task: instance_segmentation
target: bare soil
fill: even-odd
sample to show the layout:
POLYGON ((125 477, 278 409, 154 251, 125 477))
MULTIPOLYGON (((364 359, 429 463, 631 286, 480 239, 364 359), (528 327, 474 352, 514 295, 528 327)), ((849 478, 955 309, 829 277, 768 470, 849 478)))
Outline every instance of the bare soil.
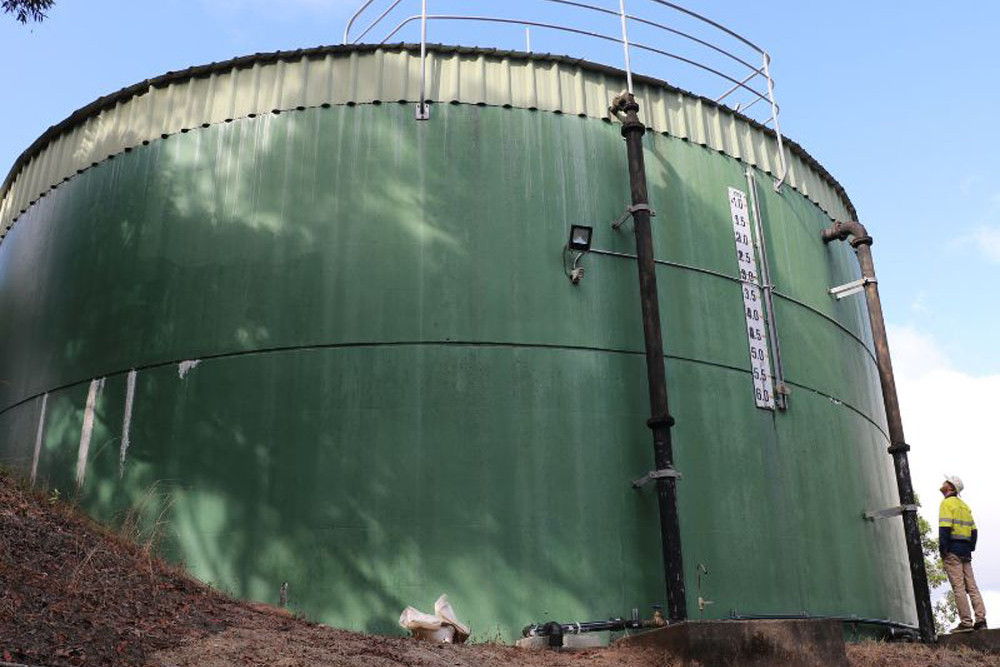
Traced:
MULTIPOLYGON (((334 629, 290 617, 284 610, 236 601, 190 578, 182 570, 151 555, 148 543, 145 548, 94 523, 61 500, 26 490, 8 474, 0 472, 0 662, 55 667, 90 665, 154 665, 158 667, 218 667, 234 665, 288 667, 301 665, 351 667, 493 667, 503 665, 530 667, 609 667, 613 666, 670 667, 679 664, 656 650, 618 647, 569 653, 527 651, 500 645, 434 645, 408 638, 373 636, 334 629)), ((868 643, 848 647, 849 660, 854 667, 982 667, 1000 665, 998 658, 979 653, 918 646, 868 643)))

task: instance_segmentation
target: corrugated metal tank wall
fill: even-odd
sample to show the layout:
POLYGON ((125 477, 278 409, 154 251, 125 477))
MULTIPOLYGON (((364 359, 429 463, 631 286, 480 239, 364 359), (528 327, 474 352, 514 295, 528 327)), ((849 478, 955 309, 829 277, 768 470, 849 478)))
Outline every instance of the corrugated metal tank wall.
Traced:
MULTIPOLYGON (((664 601, 656 498, 629 485, 652 465, 636 270, 630 258, 590 254, 583 283, 574 288, 564 276, 563 249, 570 223, 594 224, 596 249, 632 253, 631 232, 608 227, 628 201, 625 151, 617 127, 601 120, 526 110, 437 104, 430 122, 416 123, 411 105, 382 104, 315 108, 224 123, 153 141, 74 177, 27 210, 0 245, 0 453, 6 463, 30 470, 43 402, 46 408, 37 468, 39 480, 72 496, 82 469, 81 505, 108 520, 133 509, 162 524, 161 549, 207 581, 242 596, 272 601, 287 580, 293 607, 330 625, 389 632, 405 604, 427 608, 445 591, 478 636, 512 638, 526 622, 609 617, 664 601), (88 395, 96 415, 84 467, 77 466, 88 395), (134 386, 124 461, 120 460, 131 369, 134 386)), ((849 249, 823 246, 817 234, 830 218, 791 188, 760 188, 791 407, 779 414, 755 409, 726 188, 745 188, 744 165, 722 153, 652 132, 645 141, 658 267, 675 439, 689 615, 698 618, 698 595, 714 601, 704 618, 740 613, 853 615, 914 623, 905 551, 897 521, 864 522, 862 511, 897 504, 870 337, 860 299, 834 302, 825 290, 858 277, 849 249), (697 588, 697 564, 710 570, 697 588)))

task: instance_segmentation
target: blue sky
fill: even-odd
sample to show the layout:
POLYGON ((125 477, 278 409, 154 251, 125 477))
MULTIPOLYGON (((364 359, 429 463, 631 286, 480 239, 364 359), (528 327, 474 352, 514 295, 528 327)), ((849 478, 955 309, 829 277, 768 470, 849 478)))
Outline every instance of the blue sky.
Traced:
MULTIPOLYGON (((690 0, 686 5, 744 34, 770 52, 783 133, 800 143, 843 184, 875 239, 874 252, 897 371, 906 430, 911 443, 915 484, 934 519, 937 481, 941 472, 956 472, 966 478, 969 499, 984 530, 980 582, 1000 610, 1000 491, 991 491, 1000 459, 991 413, 1000 398, 1000 355, 996 354, 1000 318, 1000 166, 996 122, 1000 100, 1000 56, 994 44, 1000 3, 971 3, 947 12, 939 2, 877 3, 862 2, 816 3, 786 0, 764 3, 731 3, 690 0)), ((164 72, 251 53, 338 43, 356 0, 161 0, 157 3, 120 0, 59 0, 44 24, 26 27, 0 16, 3 104, 0 108, 0 170, 5 174, 15 159, 44 130, 101 95, 164 72)), ((557 19, 567 10, 524 0, 465 2, 429 0, 432 14, 459 11, 557 19)), ((523 48, 524 32, 516 28, 473 30, 467 25, 432 24, 428 41, 523 48)), ((711 97, 726 89, 676 64, 637 56, 633 68, 711 97)), ((620 67, 620 51, 533 30, 532 50, 574 54, 620 67)), ((651 2, 628 0, 631 12, 650 15, 651 2)), ((404 0, 402 16, 419 11, 419 0, 404 0)), ((417 39, 415 25, 399 36, 408 42, 417 39)), ((594 27, 613 34, 614 22, 594 27)), ((614 9, 616 0, 590 0, 614 9)))

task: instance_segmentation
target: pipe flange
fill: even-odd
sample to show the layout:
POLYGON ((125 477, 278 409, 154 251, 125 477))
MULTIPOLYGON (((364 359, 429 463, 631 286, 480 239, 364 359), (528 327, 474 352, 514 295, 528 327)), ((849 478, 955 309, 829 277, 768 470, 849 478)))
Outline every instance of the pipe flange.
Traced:
POLYGON ((647 419, 646 423, 649 428, 654 428, 657 426, 665 424, 668 428, 673 427, 676 423, 674 418, 670 415, 664 416, 654 416, 647 419))
POLYGON ((889 447, 887 448, 887 452, 893 455, 900 453, 905 453, 909 452, 911 448, 908 444, 904 442, 894 443, 889 447))

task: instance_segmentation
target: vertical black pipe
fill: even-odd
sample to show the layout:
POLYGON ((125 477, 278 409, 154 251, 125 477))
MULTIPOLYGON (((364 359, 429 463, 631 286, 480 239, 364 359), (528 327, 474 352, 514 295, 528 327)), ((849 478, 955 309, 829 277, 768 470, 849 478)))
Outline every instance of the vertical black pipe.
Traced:
POLYGON ((935 640, 933 614, 916 509, 915 500, 908 463, 909 446, 905 441, 894 377, 871 251, 872 239, 862 224, 856 222, 838 223, 821 233, 824 242, 854 237, 850 242, 859 260, 862 278, 867 279, 864 289, 875 348, 876 358, 889 432, 890 446, 888 450, 893 459, 900 502, 904 509, 902 517, 921 640, 928 643, 935 640))
MULTIPOLYGON (((645 130, 637 115, 639 107, 631 93, 626 93, 615 100, 613 109, 624 113, 622 135, 626 142, 629 173, 644 335, 651 416, 646 425, 652 430, 656 471, 672 469, 673 460, 671 431, 674 421, 669 413, 657 285, 655 271, 642 140, 645 130)), ((669 620, 680 621, 687 618, 686 598, 677 508, 676 477, 661 477, 656 479, 659 508, 669 620)))

